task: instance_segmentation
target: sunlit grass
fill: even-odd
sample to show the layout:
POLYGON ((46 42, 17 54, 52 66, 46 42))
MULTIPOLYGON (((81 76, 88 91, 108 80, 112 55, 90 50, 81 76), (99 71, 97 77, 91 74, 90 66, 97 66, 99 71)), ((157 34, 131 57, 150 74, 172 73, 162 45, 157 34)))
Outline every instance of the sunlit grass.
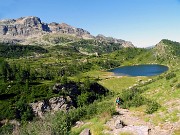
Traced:
POLYGON ((90 71, 82 74, 82 76, 87 76, 95 78, 104 79, 113 77, 113 73, 111 72, 102 71, 98 71, 94 70, 95 71, 90 71))
POLYGON ((79 135, 83 129, 88 128, 89 128, 92 134, 95 135, 104 135, 103 130, 105 130, 107 127, 104 125, 107 121, 108 120, 111 118, 111 114, 107 112, 103 112, 102 114, 95 117, 89 120, 86 120, 85 123, 88 123, 80 127, 73 127, 71 131, 71 134, 74 135, 79 135))
POLYGON ((102 125, 105 123, 100 122, 98 118, 94 118, 90 120, 89 121, 88 123, 90 124, 87 124, 81 127, 77 128, 72 128, 71 133, 71 135, 78 135, 86 128, 90 129, 91 133, 94 135, 103 135, 103 131, 105 127, 102 125))
POLYGON ((111 91, 118 93, 119 93, 123 90, 128 88, 134 85, 134 84, 138 84, 138 80, 146 80, 149 78, 145 77, 127 77, 123 76, 125 77, 116 77, 108 79, 103 80, 99 82, 101 85, 105 87, 111 91))
POLYGON ((174 131, 173 135, 180 135, 180 127, 174 131))

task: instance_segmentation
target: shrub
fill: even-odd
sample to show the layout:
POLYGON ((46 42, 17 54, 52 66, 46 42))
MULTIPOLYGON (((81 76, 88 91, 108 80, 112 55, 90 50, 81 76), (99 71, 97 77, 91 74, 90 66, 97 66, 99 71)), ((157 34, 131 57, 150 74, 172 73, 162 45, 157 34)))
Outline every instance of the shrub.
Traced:
POLYGON ((77 102, 78 106, 83 106, 88 104, 88 98, 90 97, 90 93, 88 92, 84 93, 83 93, 77 97, 77 102))
POLYGON ((133 106, 136 107, 140 106, 144 104, 144 100, 145 100, 140 94, 143 90, 135 88, 131 89, 125 90, 122 92, 122 98, 124 102, 123 103, 122 107, 124 108, 128 108, 133 106))
POLYGON ((138 107, 144 104, 144 100, 146 100, 141 96, 139 95, 135 95, 133 98, 132 102, 132 106, 137 107, 138 107))
POLYGON ((56 118, 55 116, 52 122, 52 135, 64 135, 69 134, 71 127, 71 123, 69 115, 68 115, 64 112, 59 112, 58 114, 57 112, 56 118))
POLYGON ((156 111, 158 110, 159 106, 159 104, 157 102, 153 101, 151 101, 141 96, 141 93, 149 88, 145 87, 144 89, 136 88, 125 90, 123 91, 121 96, 123 100, 122 108, 137 107, 141 106, 142 105, 147 104, 148 108, 147 106, 146 113, 151 114, 156 111))
POLYGON ((172 72, 170 74, 169 72, 166 76, 166 80, 169 80, 177 76, 176 75, 176 74, 172 72))
POLYGON ((172 83, 176 83, 178 80, 176 77, 173 81, 172 79, 172 83))
POLYGON ((180 84, 179 82, 176 86, 176 88, 180 88, 180 84))
POLYGON ((148 102, 147 106, 146 111, 147 114, 151 114, 158 110, 158 109, 160 106, 157 102, 153 101, 149 101, 151 102, 148 102))
POLYGON ((5 135, 12 134, 13 130, 13 125, 9 124, 5 125, 0 128, 0 135, 5 135))

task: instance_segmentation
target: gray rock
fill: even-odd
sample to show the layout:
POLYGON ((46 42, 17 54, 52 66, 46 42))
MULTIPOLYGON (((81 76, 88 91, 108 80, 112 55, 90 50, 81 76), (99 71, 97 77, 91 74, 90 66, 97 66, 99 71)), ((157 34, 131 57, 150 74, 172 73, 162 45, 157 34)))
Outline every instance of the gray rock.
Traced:
MULTIPOLYGON (((66 102, 65 98, 61 97, 54 97, 50 99, 49 100, 49 104, 51 108, 51 110, 56 111, 60 110, 61 108, 66 102)), ((63 107, 64 110, 67 110, 65 109, 67 108, 63 107)))
POLYGON ((8 30, 8 28, 4 25, 0 25, 0 35, 6 35, 6 34, 8 30))
POLYGON ((32 108, 35 115, 35 116, 39 116, 39 117, 43 118, 43 114, 46 112, 55 112, 61 110, 67 111, 72 105, 72 101, 70 97, 65 98, 63 97, 54 97, 48 100, 40 101, 34 103, 30 103, 30 105, 32 108))
POLYGON ((116 129, 123 128, 125 125, 123 121, 118 119, 118 120, 115 121, 115 127, 116 129))
POLYGON ((41 22, 40 18, 32 16, 28 16, 30 17, 23 17, 16 19, 1 20, 0 23, 0 35, 5 35, 9 37, 20 36, 25 36, 24 39, 26 36, 30 36, 38 34, 49 33, 54 33, 69 34, 79 36, 83 36, 92 37, 89 32, 80 28, 75 28, 71 26, 64 23, 60 24, 56 23, 52 23, 48 24, 41 22))
POLYGON ((134 47, 134 46, 131 42, 120 39, 118 39, 111 37, 105 37, 104 35, 100 34, 96 36, 95 39, 102 42, 114 43, 118 44, 123 47, 134 47))
POLYGON ((78 128, 85 124, 83 121, 78 121, 75 123, 75 127, 78 128))
POLYGON ((78 135, 91 135, 90 129, 85 129, 78 135))
POLYGON ((24 40, 26 36, 30 36, 38 34, 43 34, 45 32, 49 32, 49 30, 48 25, 41 22, 40 18, 31 16, 29 17, 24 17, 14 20, 15 19, 11 20, 6 20, 0 21, 0 35, 3 35, 7 37, 11 38, 15 36, 19 36, 24 37, 24 40))

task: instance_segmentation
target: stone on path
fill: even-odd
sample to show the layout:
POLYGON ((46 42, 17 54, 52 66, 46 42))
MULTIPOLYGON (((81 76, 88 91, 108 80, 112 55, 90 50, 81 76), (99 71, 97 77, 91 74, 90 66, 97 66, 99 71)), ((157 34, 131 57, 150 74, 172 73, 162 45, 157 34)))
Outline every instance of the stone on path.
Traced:
POLYGON ((115 128, 117 129, 125 127, 124 126, 124 122, 122 120, 118 119, 115 121, 115 128))
POLYGON ((78 135, 91 135, 90 130, 91 129, 85 129, 78 135))

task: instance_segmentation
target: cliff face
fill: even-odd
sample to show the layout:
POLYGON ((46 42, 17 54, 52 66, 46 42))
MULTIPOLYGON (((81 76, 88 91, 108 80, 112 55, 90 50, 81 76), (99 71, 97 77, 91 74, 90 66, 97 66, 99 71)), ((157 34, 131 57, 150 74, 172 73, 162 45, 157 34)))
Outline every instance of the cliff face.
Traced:
POLYGON ((36 17, 23 17, 25 18, 20 18, 16 20, 12 19, 13 20, 4 20, 0 21, 0 33, 1 37, 2 35, 11 37, 16 36, 28 36, 41 33, 44 32, 48 32, 49 30, 48 25, 43 23, 42 23, 40 19, 36 17))
POLYGON ((49 24, 41 22, 40 18, 32 16, 28 17, 23 17, 16 19, 0 20, 0 40, 1 42, 20 43, 25 42, 29 39, 31 38, 35 38, 38 40, 43 35, 47 35, 45 34, 51 35, 51 34, 70 35, 78 38, 87 39, 92 39, 104 42, 113 43, 118 43, 125 47, 133 47, 133 45, 131 42, 127 42, 123 40, 110 37, 106 37, 102 35, 99 35, 95 37, 92 35, 87 31, 81 28, 76 28, 64 23, 61 24, 57 23, 54 22, 49 24))
POLYGON ((52 23, 48 24, 41 22, 40 18, 30 16, 32 17, 23 17, 15 20, 15 19, 4 20, 0 21, 0 36, 9 37, 16 37, 16 36, 20 37, 24 37, 36 35, 40 34, 41 35, 47 33, 53 33, 68 34, 77 36, 82 37, 93 38, 93 36, 87 31, 80 28, 75 28, 71 26, 64 23, 60 24, 56 23, 52 23))

